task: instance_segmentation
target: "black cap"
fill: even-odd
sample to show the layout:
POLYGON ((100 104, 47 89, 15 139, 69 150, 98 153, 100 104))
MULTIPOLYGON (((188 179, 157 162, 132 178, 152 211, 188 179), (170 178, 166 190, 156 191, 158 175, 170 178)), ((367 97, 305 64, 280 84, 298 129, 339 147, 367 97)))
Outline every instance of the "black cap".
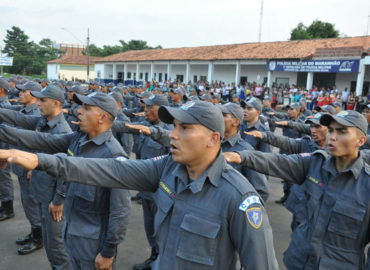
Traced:
POLYGON ((367 133, 368 125, 368 123, 365 117, 361 114, 355 111, 349 110, 345 111, 342 111, 336 114, 337 115, 332 115, 326 114, 321 117, 320 122, 322 125, 327 126, 333 121, 335 121, 341 125, 343 126, 350 127, 355 127, 359 129, 365 134, 367 133))
POLYGON ((65 99, 64 96, 64 92, 61 88, 56 85, 49 85, 41 90, 41 92, 37 91, 31 91, 31 95, 38 98, 48 98, 56 100, 62 102, 60 103, 64 103, 65 99))
POLYGON ((30 81, 28 82, 23 85, 16 85, 16 88, 19 90, 23 91, 27 90, 40 92, 42 90, 42 86, 38 83, 36 82, 30 81))
POLYGON ((78 94, 74 94, 73 98, 76 103, 80 105, 84 104, 92 106, 97 106, 103 110, 109 113, 114 117, 116 117, 118 113, 118 110, 116 102, 114 98, 104 93, 99 92, 95 92, 86 96, 78 94))
POLYGON ((216 106, 211 103, 199 101, 191 101, 178 108, 166 106, 162 106, 159 108, 158 115, 161 121, 169 124, 173 123, 174 119, 186 124, 200 124, 215 132, 219 132, 221 137, 223 137, 225 128, 223 115, 220 109, 216 106))
POLYGON ((10 90, 10 86, 9 83, 5 78, 1 77, 0 78, 0 87, 6 89, 4 90, 8 91, 10 90))
POLYGON ((142 100, 145 104, 153 106, 154 105, 163 106, 167 106, 169 105, 168 100, 168 98, 162 94, 155 94, 146 99, 142 100))

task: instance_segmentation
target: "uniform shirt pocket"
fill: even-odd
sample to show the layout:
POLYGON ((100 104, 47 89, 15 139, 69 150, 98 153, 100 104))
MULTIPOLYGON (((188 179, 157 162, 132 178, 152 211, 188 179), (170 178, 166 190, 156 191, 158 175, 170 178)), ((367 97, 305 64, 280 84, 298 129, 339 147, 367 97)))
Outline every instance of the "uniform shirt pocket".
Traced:
POLYGON ((189 261, 206 265, 212 266, 213 264, 217 249, 217 237, 221 228, 221 224, 213 221, 207 220, 203 217, 199 217, 192 214, 186 214, 181 224, 181 233, 180 240, 178 248, 176 255, 181 258, 189 261))
POLYGON ((331 217, 329 222, 328 231, 329 231, 338 235, 353 239, 357 239, 359 235, 362 224, 363 219, 366 212, 365 207, 358 205, 353 205, 354 203, 347 202, 342 200, 338 200, 334 206, 331 217))

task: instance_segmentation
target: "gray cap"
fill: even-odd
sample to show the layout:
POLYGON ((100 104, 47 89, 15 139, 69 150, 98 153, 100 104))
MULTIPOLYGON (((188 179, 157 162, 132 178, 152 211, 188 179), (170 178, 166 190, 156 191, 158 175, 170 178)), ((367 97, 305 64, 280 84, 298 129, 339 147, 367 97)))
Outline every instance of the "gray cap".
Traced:
POLYGON ((70 87, 66 87, 67 91, 72 92, 74 92, 78 94, 84 94, 85 91, 83 87, 79 85, 74 85, 70 87))
POLYGON ((151 106, 155 105, 162 106, 169 106, 168 99, 165 95, 161 94, 155 94, 146 99, 145 99, 141 101, 145 103, 146 104, 151 106))
POLYGON ((86 96, 78 94, 74 94, 73 98, 76 103, 80 105, 84 104, 92 106, 97 106, 101 108, 103 110, 109 113, 114 117, 116 117, 118 113, 117 105, 115 99, 112 97, 104 93, 98 92, 94 92, 86 96))
POLYGON ((120 92, 114 91, 112 93, 111 91, 108 95, 114 98, 114 99, 122 104, 123 104, 123 96, 120 92))
POLYGON ((172 89, 171 92, 173 92, 175 94, 179 94, 180 96, 184 96, 185 94, 185 93, 184 89, 180 88, 176 88, 178 89, 172 89))
POLYGON ((9 82, 12 82, 17 84, 18 83, 20 82, 14 77, 10 77, 9 80, 9 82))
POLYGON ((311 124, 312 123, 317 125, 321 125, 320 122, 320 118, 325 114, 321 112, 317 112, 319 113, 314 114, 313 118, 312 118, 305 120, 306 125, 307 124, 311 124))
POLYGON ((329 126, 329 125, 333 120, 340 124, 340 125, 348 127, 355 127, 359 129, 366 134, 367 132, 368 127, 368 123, 365 117, 361 114, 355 111, 349 110, 347 111, 342 111, 336 114, 337 115, 332 115, 326 114, 321 117, 320 122, 321 124, 325 126, 329 126))
POLYGON ((140 98, 148 98, 153 95, 151 94, 153 93, 146 91, 145 92, 141 92, 143 93, 141 94, 136 95, 140 98))
POLYGON ((199 99, 203 101, 207 100, 212 101, 213 101, 212 97, 210 95, 206 94, 199 97, 199 99))
POLYGON ((272 102, 272 98, 270 96, 266 95, 265 97, 264 95, 264 100, 268 100, 268 101, 272 102))
POLYGON ((16 87, 17 89, 22 91, 27 90, 40 92, 42 90, 42 86, 38 83, 36 82, 30 81, 28 82, 23 85, 16 85, 16 87))
POLYGON ((240 102, 242 107, 245 108, 245 107, 254 108, 258 111, 262 111, 263 106, 261 102, 258 98, 254 97, 251 98, 247 101, 245 101, 241 100, 240 102))
POLYGON ((223 115, 220 109, 216 106, 211 103, 199 101, 191 101, 178 108, 165 106, 162 106, 159 108, 158 115, 161 121, 170 124, 172 124, 175 119, 183 123, 190 124, 200 124, 215 132, 219 132, 221 137, 223 137, 225 128, 223 115))
POLYGON ((0 78, 0 87, 6 89, 4 90, 8 91, 10 90, 10 86, 9 83, 5 78, 1 77, 0 78))
POLYGON ((60 103, 64 103, 65 99, 64 96, 64 92, 61 88, 56 85, 54 85, 52 84, 42 89, 41 92, 37 91, 31 91, 31 95, 38 98, 48 98, 56 100, 62 102, 60 103))
POLYGON ((123 88, 119 86, 115 86, 117 87, 113 87, 111 90, 111 92, 116 92, 121 94, 122 96, 124 93, 123 88))
POLYGON ((335 108, 333 106, 329 105, 325 105, 320 107, 319 108, 318 106, 317 111, 321 111, 329 113, 333 115, 336 113, 335 108))
POLYGON ((342 107, 342 103, 337 101, 336 101, 332 103, 332 106, 337 107, 342 107))
POLYGON ((302 104, 296 103, 291 103, 291 104, 286 106, 286 108, 290 109, 294 109, 298 111, 299 112, 302 106, 300 105, 302 104))
POLYGON ((243 109, 238 105, 238 104, 229 102, 230 103, 227 103, 222 106, 220 106, 222 112, 227 114, 231 114, 236 118, 241 120, 242 123, 244 115, 243 109))

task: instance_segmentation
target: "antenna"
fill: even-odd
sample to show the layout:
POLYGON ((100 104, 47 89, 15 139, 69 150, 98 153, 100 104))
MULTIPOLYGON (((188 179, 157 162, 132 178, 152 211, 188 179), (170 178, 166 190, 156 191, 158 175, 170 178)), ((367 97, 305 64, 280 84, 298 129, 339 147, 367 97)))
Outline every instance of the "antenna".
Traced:
POLYGON ((261 42, 262 26, 263 14, 263 0, 261 0, 261 4, 260 15, 259 30, 258 42, 261 42))

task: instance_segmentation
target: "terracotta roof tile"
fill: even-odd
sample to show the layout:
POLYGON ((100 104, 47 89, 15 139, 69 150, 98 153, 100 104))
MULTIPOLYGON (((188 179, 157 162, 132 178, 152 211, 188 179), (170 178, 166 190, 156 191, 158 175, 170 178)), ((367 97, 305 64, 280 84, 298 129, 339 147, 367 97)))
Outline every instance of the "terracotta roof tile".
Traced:
POLYGON ((105 57, 98 60, 95 62, 119 62, 142 61, 149 61, 198 60, 202 61, 219 60, 252 59, 300 59, 312 57, 314 56, 316 49, 325 48, 352 47, 360 47, 365 51, 370 48, 370 36, 364 36, 360 37, 337 38, 329 39, 304 40, 292 41, 271 42, 259 43, 251 43, 224 45, 191 47, 164 49, 142 50, 129 51, 105 57))
MULTIPOLYGON (((46 62, 49 63, 68 64, 81 65, 87 65, 87 56, 63 56, 63 57, 46 62)), ((91 55, 90 60, 90 64, 94 64, 97 60, 104 59, 101 57, 92 57, 91 55)))

